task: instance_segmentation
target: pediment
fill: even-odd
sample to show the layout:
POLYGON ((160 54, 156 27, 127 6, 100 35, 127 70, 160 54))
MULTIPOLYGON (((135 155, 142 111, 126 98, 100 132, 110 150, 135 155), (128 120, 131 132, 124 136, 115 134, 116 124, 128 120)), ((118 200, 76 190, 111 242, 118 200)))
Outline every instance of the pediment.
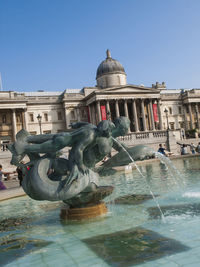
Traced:
POLYGON ((156 94, 155 93, 159 94, 161 92, 157 89, 156 89, 148 87, 141 86, 125 85, 127 86, 123 86, 117 87, 109 88, 98 90, 101 91, 103 93, 145 93, 143 94, 148 93, 152 93, 156 94))

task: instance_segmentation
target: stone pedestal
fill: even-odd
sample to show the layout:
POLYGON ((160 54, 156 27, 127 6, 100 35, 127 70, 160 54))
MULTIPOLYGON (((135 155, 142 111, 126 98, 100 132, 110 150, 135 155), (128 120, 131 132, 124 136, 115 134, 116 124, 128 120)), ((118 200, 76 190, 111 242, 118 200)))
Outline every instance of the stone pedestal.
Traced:
POLYGON ((104 202, 101 202, 101 203, 94 205, 78 208, 69 208, 69 206, 68 205, 64 205, 63 208, 61 208, 60 218, 64 220, 81 220, 93 218, 107 213, 107 208, 104 202))

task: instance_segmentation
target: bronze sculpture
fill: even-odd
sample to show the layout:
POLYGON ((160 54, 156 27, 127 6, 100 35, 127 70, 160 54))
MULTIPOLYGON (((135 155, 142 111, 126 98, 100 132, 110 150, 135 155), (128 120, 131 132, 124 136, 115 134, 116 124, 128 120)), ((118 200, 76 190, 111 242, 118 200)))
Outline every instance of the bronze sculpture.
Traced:
MULTIPOLYGON (((96 163, 102 160, 106 155, 110 153, 112 148, 121 151, 124 144, 120 145, 113 139, 127 133, 130 125, 129 119, 125 117, 119 117, 113 123, 109 121, 102 121, 96 126, 89 123, 78 123, 71 125, 75 130, 71 132, 66 132, 55 134, 31 136, 26 130, 22 129, 16 136, 16 142, 9 146, 12 156, 11 164, 22 167, 25 176, 22 185, 25 192, 32 198, 38 200, 49 200, 51 201, 62 200, 67 203, 68 199, 71 206, 73 203, 73 198, 76 198, 76 205, 78 205, 77 197, 81 203, 89 202, 93 198, 91 192, 95 192, 98 196, 98 190, 100 190, 102 195, 106 196, 108 193, 103 194, 99 186, 99 175, 93 169, 96 163), (64 147, 71 147, 67 160, 57 156, 57 152, 64 147), (20 163, 26 154, 31 160, 25 164, 20 163), (88 200, 88 195, 92 196, 88 200), (29 170, 26 169, 29 165, 29 170)), ((107 192, 111 193, 113 189, 109 188, 107 192)))

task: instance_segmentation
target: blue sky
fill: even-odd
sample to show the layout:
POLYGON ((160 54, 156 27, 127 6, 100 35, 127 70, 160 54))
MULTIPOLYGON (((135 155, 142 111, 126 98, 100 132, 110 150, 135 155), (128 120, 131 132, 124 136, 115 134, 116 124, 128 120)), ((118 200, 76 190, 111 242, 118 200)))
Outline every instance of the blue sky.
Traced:
POLYGON ((127 81, 131 84, 142 84, 149 86, 157 81, 165 81, 168 88, 200 88, 200 0, 93 0, 0 0, 0 69, 4 90, 31 91, 41 90, 50 91, 61 91, 68 88, 81 88, 85 86, 96 86, 95 80, 97 67, 106 56, 105 51, 109 47, 112 57, 120 61, 124 67, 127 74, 127 81))

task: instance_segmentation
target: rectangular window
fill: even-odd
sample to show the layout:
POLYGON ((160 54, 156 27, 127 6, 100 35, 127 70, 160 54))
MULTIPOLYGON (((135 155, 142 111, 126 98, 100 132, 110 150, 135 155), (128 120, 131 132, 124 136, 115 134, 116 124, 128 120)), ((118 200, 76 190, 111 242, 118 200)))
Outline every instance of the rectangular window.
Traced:
POLYGON ((2 117, 2 123, 6 123, 7 119, 6 121, 6 114, 3 114, 2 117))
POLYGON ((48 119, 48 114, 46 113, 44 113, 44 119, 47 123, 48 119))
POLYGON ((173 108, 169 107, 169 114, 172 114, 172 109, 173 108))
POLYGON ((81 109, 81 118, 86 119, 87 117, 87 110, 85 109, 81 109))
POLYGON ((176 129, 174 128, 175 124, 174 122, 170 122, 170 129, 172 130, 176 129))
POLYGON ((45 134, 50 134, 51 132, 51 130, 46 130, 42 132, 45 134))
POLYGON ((22 121, 21 114, 17 113, 16 116, 16 121, 17 123, 21 123, 22 121))
POLYGON ((34 122, 34 114, 32 113, 30 113, 29 116, 30 121, 33 122, 34 122))
POLYGON ((70 115, 71 119, 74 120, 75 118, 75 114, 74 110, 71 110, 70 115))
POLYGON ((178 109, 178 113, 181 114, 182 114, 182 109, 179 105, 178 109))
POLYGON ((31 131, 30 134, 32 135, 36 135, 38 133, 35 131, 31 131))
POLYGON ((62 113, 63 112, 59 111, 57 113, 58 120, 62 120, 62 113))

